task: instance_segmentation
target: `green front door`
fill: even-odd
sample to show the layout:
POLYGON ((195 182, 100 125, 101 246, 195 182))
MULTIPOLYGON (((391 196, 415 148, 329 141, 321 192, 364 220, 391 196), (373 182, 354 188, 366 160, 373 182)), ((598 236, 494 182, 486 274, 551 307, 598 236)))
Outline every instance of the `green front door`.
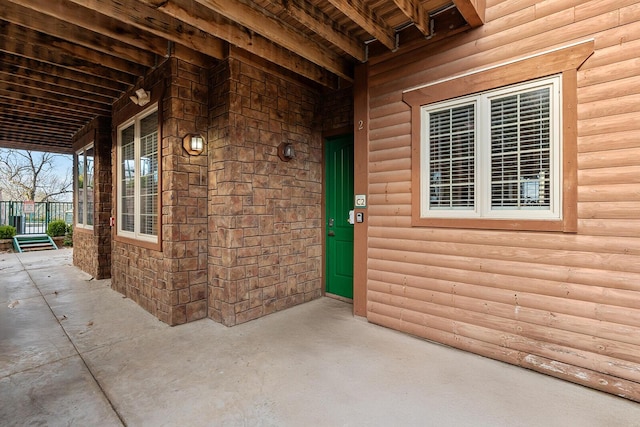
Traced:
POLYGON ((332 294, 351 299, 353 298, 353 225, 349 221, 349 211, 354 209, 354 180, 353 137, 350 135, 327 139, 325 146, 326 178, 326 216, 325 220, 326 238, 326 292, 332 294))

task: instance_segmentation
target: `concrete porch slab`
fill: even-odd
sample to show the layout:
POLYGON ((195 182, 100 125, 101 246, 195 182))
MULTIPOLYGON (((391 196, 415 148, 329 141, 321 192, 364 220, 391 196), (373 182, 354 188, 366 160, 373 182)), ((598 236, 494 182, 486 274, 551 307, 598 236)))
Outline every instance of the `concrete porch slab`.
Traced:
POLYGON ((37 296, 30 290, 17 306, 9 308, 6 298, 0 310, 0 425, 36 425, 223 426, 640 426, 640 404, 485 358, 435 344, 370 324, 351 315, 351 305, 325 297, 230 329, 207 319, 171 328, 108 287, 109 281, 95 281, 68 264, 72 251, 67 249, 56 263, 39 261, 43 254, 0 254, 0 265, 19 265, 0 277, 0 296, 17 294, 15 288, 38 289, 37 296), (29 340, 16 339, 22 329, 28 332, 29 340), (33 279, 30 285, 22 273, 33 279))

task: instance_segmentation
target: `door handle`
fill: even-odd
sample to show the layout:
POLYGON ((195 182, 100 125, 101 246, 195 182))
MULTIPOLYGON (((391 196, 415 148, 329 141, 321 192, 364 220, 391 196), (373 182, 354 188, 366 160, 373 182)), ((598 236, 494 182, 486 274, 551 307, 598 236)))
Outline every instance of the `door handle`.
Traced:
POLYGON ((332 230, 328 232, 328 236, 335 236, 335 232, 332 230))

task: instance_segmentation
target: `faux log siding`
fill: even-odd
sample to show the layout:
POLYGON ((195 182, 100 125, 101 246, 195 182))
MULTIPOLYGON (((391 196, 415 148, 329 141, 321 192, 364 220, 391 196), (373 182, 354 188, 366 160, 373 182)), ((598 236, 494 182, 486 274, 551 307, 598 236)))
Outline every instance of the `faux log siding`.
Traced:
POLYGON ((538 1, 487 0, 487 23, 481 28, 413 52, 370 60, 370 101, 368 274, 367 313, 369 320, 436 341, 640 401, 640 58, 640 1, 538 1), (402 91, 415 86, 589 38, 595 39, 595 52, 578 71, 578 233, 561 233, 466 230, 411 227, 411 151, 409 107, 402 102, 402 91))

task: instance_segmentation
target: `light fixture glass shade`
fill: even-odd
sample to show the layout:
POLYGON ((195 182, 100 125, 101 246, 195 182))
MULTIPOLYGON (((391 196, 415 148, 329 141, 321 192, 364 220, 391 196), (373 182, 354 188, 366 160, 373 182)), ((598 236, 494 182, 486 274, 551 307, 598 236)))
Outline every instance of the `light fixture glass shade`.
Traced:
POLYGON ((204 151, 205 139, 201 134, 187 134, 183 139, 183 147, 189 154, 194 155, 199 155, 204 151))
POLYGON ((195 151, 202 152, 204 147, 204 139, 199 135, 192 135, 190 143, 191 149, 193 151, 195 151))
POLYGON ((292 143, 287 142, 283 142, 278 146, 278 150, 277 153, 280 160, 285 161, 289 161, 295 157, 295 151, 292 143))

